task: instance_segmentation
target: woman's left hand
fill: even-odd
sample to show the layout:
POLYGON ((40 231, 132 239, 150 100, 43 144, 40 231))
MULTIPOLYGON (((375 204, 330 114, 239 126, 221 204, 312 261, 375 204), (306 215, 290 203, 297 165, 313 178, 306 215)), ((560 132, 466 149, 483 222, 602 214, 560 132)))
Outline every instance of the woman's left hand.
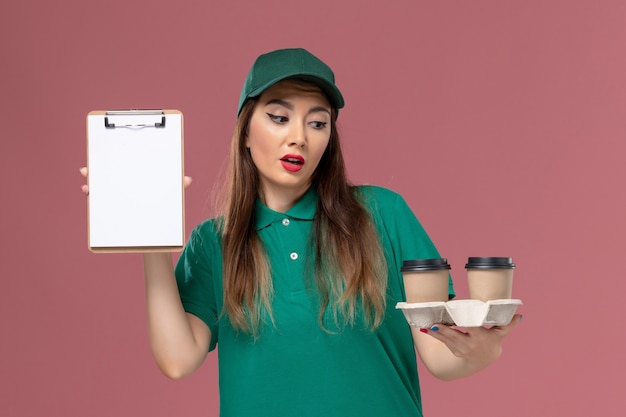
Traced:
POLYGON ((504 339, 519 323, 522 319, 521 315, 517 314, 507 326, 494 326, 490 328, 480 327, 461 328, 456 326, 436 325, 424 332, 444 343, 455 356, 469 360, 486 363, 490 363, 499 358, 502 352, 502 344, 504 339))

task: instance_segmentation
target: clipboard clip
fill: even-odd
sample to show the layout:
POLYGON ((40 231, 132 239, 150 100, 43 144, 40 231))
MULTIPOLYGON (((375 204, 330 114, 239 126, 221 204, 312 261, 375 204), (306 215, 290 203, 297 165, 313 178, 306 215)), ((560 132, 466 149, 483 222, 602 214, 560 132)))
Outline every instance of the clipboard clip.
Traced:
POLYGON ((166 119, 164 114, 162 110, 115 110, 113 111, 108 111, 105 113, 104 124, 105 128, 110 129, 119 128, 140 129, 149 127, 160 128, 165 128, 166 123, 166 119), (159 115, 161 116, 161 122, 156 122, 153 124, 126 124, 122 125, 113 123, 109 123, 108 116, 122 116, 124 115, 138 115, 142 116, 159 115))

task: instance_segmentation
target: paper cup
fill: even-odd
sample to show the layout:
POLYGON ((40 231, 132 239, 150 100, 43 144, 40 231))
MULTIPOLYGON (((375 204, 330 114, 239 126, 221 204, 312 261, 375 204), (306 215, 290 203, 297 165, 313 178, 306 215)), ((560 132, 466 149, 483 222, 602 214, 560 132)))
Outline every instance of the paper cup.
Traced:
POLYGON ((516 265, 513 263, 511 258, 503 257, 470 257, 466 265, 468 282, 469 298, 485 301, 500 299, 510 299, 512 295, 513 275, 513 271, 516 265))
POLYGON ((403 276, 406 298, 406 302, 413 303, 417 303, 448 300, 448 279, 450 266, 445 258, 438 258, 434 259, 428 259, 408 260, 404 261, 401 270, 403 276))

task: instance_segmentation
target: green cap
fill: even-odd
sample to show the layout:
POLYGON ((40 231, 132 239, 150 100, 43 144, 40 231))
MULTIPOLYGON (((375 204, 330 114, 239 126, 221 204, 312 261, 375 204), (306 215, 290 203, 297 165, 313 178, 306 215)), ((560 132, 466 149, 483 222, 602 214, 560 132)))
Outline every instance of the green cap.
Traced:
POLYGON ((250 98, 258 96, 277 82, 287 78, 293 77, 314 83, 322 89, 335 109, 341 109, 344 105, 343 96, 335 84, 334 73, 326 64, 306 50, 301 48, 293 49, 280 49, 259 56, 255 61, 245 81, 241 94, 237 114, 239 115, 244 104, 250 98))

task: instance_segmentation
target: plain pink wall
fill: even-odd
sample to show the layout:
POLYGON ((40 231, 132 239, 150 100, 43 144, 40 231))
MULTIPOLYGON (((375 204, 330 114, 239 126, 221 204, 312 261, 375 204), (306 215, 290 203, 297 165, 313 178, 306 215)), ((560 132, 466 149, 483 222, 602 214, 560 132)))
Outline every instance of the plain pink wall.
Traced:
POLYGON ((358 183, 376 183, 403 193, 453 268, 460 297, 466 296, 464 261, 467 256, 486 255, 512 256, 518 265, 514 295, 524 300, 524 321, 505 343, 505 354, 497 364, 470 379, 444 383, 421 371, 426 416, 622 416, 624 363, 623 306, 626 215, 624 158, 626 141, 626 2, 594 0, 354 1, 321 0, 317 2, 112 0, 108 2, 30 0, 5 2, 0 13, 0 129, 0 243, 0 416, 217 416, 216 354, 191 378, 175 383, 161 376, 148 352, 141 260, 137 255, 94 255, 87 250, 86 209, 78 168, 85 163, 85 117, 89 110, 119 108, 177 108, 185 113, 186 172, 195 178, 186 200, 187 231, 210 214, 211 189, 226 154, 241 85, 254 56, 275 48, 304 46, 332 65, 348 104, 339 117, 351 180, 358 183))

